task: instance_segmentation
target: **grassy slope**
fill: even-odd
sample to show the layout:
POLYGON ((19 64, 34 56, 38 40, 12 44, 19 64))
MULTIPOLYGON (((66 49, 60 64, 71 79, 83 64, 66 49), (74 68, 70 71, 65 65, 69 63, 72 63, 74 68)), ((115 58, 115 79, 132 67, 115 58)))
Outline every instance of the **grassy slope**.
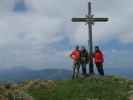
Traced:
POLYGON ((113 77, 109 78, 110 77, 104 77, 100 78, 96 77, 90 77, 92 78, 80 79, 75 80, 57 81, 55 82, 56 86, 52 86, 49 88, 32 89, 28 92, 36 99, 34 100, 128 100, 128 82, 127 84, 126 80, 113 77))

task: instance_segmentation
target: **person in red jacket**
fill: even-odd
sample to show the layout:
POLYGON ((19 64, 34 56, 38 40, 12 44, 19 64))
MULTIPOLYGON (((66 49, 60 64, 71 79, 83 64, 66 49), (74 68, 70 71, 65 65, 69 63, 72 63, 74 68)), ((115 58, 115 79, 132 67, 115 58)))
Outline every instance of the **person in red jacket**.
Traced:
POLYGON ((80 53, 79 46, 75 46, 77 47, 71 52, 70 56, 73 61, 73 74, 72 78, 78 77, 79 73, 80 65, 80 53), (76 72, 77 69, 77 74, 76 72))
POLYGON ((100 75, 104 76, 104 68, 103 70, 104 57, 102 52, 99 47, 100 46, 95 46, 95 53, 94 54, 95 64, 100 75))

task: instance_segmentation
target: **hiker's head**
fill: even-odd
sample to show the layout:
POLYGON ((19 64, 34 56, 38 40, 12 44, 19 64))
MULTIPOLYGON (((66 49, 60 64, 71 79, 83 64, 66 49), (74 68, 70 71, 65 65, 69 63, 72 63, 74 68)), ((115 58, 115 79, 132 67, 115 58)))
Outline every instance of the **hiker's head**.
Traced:
POLYGON ((79 46, 78 45, 74 48, 77 50, 79 50, 79 46))
POLYGON ((85 51, 86 49, 83 45, 81 48, 81 51, 85 51))
POLYGON ((100 50, 99 46, 95 46, 95 51, 99 51, 100 50))

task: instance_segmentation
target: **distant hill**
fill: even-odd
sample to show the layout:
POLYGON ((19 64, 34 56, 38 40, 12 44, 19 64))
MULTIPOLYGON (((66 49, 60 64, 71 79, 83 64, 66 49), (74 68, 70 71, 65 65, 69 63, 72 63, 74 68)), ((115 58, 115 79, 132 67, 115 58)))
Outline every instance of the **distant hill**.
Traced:
POLYGON ((38 70, 34 70, 23 67, 18 68, 16 67, 17 68, 7 69, 1 69, 0 72, 0 81, 13 81, 20 82, 26 80, 34 80, 38 79, 47 80, 57 80, 70 79, 71 77, 72 71, 64 69, 48 69, 38 70))
POLYGON ((105 74, 110 75, 115 75, 129 79, 133 79, 133 67, 107 67, 103 68, 105 69, 105 74))
MULTIPOLYGON (((63 69, 47 69, 37 70, 33 70, 29 68, 25 67, 13 67, 15 68, 7 69, 0 69, 0 81, 10 81, 21 82, 25 80, 34 80, 38 79, 47 80, 60 80, 71 79, 72 72, 71 70, 63 69)), ((123 77, 130 79, 133 79, 133 69, 132 67, 128 68, 124 67, 107 67, 103 68, 105 69, 105 74, 108 75, 115 75, 123 77)))

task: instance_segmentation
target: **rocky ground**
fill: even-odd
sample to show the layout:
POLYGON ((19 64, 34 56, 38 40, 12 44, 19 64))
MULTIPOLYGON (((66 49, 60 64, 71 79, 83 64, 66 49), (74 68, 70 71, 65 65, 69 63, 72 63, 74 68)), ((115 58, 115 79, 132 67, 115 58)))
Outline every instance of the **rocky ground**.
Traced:
POLYGON ((26 81, 20 84, 14 84, 16 83, 8 84, 1 84, 0 87, 0 100, 33 100, 33 97, 28 94, 27 91, 31 89, 36 88, 36 89, 41 87, 42 88, 49 88, 50 86, 54 86, 54 84, 55 86, 54 81, 48 80, 47 81, 41 80, 29 80, 31 81, 26 81))

